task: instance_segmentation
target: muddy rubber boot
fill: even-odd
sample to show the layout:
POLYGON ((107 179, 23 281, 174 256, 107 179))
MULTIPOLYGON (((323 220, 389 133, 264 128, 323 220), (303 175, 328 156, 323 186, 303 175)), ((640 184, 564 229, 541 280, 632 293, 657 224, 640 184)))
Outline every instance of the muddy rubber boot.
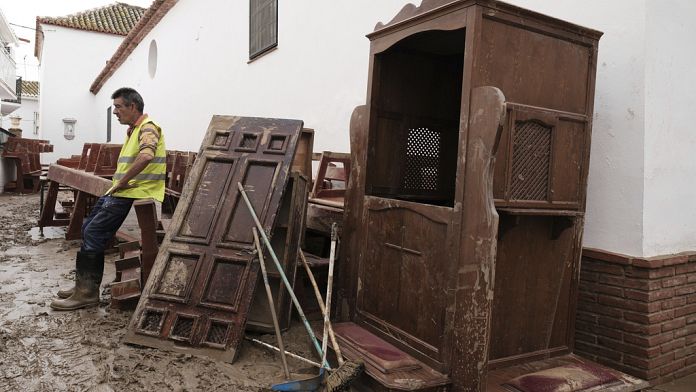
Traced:
MULTIPOLYGON (((57 293, 58 298, 65 299, 70 297, 75 291, 75 284, 73 284, 73 285, 70 289, 59 290, 57 293)), ((76 263, 75 261, 76 266, 75 268, 77 272, 77 266, 79 262, 78 259, 82 258, 80 257, 85 257, 82 251, 78 251, 76 257, 76 263)))
POLYGON ((65 299, 54 300, 50 305, 54 310, 73 310, 98 305, 99 303, 99 290, 103 274, 104 262, 104 253, 79 252, 76 261, 76 282, 73 294, 65 299))
MULTIPOLYGON (((58 298, 63 299, 69 298, 74 292, 75 290, 75 283, 71 288, 62 290, 59 290, 57 293, 58 298)), ((76 257, 76 272, 77 270, 78 260, 82 257, 84 257, 81 251, 78 251, 76 257)))
POLYGON ((61 299, 65 299, 70 297, 75 291, 75 287, 73 286, 72 288, 63 290, 59 290, 57 293, 57 297, 61 299))

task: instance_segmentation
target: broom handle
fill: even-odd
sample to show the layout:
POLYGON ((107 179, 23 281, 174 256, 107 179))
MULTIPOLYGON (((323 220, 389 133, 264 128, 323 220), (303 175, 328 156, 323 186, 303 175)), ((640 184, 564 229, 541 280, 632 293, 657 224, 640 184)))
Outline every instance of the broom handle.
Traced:
POLYGON ((335 254, 337 238, 337 224, 334 222, 331 229, 331 242, 329 262, 329 267, 327 283, 326 304, 324 315, 324 327, 322 344, 323 344, 322 348, 323 354, 322 363, 324 363, 326 359, 328 340, 328 333, 330 325, 331 302, 332 296, 333 278, 335 254))
POLYGON ((282 338, 276 313, 276 310, 271 289, 269 284, 267 272, 263 255, 263 250, 261 247, 256 227, 253 227, 252 230, 254 241, 258 254, 268 301, 271 312, 274 327, 277 339, 279 350, 281 354, 281 360, 286 379, 290 380, 290 374, 285 354, 284 344, 282 338))
MULTIPOLYGON (((282 268, 262 226, 241 183, 237 182, 238 188, 261 236, 272 258, 290 296, 299 314, 317 352, 320 358, 324 358, 323 352, 313 331, 300 305, 282 268)), ((323 368, 330 368, 329 364, 324 359, 323 364, 323 368)))
MULTIPOLYGON (((300 248, 299 254, 310 281, 313 287, 322 315, 326 313, 326 309, 322 297, 315 279, 313 274, 309 266, 303 251, 300 248)), ((329 323, 328 327, 328 331, 330 339, 338 360, 339 366, 344 363, 344 359, 341 351, 335 336, 331 323, 329 323)))
MULTIPOLYGON (((285 354, 291 357, 299 360, 318 368, 322 368, 322 366, 318 363, 288 351, 284 351, 285 354)), ((280 349, 270 344, 264 342, 260 340, 253 338, 245 337, 245 339, 261 345, 272 350, 280 352, 280 349)))

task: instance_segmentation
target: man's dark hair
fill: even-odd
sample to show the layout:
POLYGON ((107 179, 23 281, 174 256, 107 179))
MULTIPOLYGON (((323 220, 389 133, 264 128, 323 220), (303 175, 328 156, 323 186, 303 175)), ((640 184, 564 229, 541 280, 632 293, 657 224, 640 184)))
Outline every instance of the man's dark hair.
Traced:
POLYGON ((134 104, 140 113, 143 113, 144 109, 144 102, 142 97, 135 89, 127 87, 123 87, 118 89, 111 95, 111 99, 122 98, 125 104, 129 105, 134 104))

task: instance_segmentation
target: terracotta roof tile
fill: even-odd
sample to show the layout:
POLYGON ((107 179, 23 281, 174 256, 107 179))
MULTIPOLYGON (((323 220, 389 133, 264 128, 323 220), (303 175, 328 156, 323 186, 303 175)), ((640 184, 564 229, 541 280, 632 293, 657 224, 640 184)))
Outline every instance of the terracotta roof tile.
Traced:
POLYGON ((38 97, 39 95, 39 83, 38 81, 34 81, 22 80, 22 96, 33 97, 38 97))
POLYGON ((77 29, 91 31, 120 35, 127 35, 130 31, 138 22, 145 12, 145 8, 122 3, 117 3, 106 6, 92 9, 62 17, 37 17, 37 24, 40 23, 60 26, 77 29))

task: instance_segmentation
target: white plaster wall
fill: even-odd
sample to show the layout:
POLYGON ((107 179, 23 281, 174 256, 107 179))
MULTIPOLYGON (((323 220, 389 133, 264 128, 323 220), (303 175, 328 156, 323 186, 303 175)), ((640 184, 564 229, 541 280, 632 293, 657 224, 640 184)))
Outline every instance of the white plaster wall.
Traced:
POLYGON ((96 98, 89 90, 90 85, 124 38, 120 36, 77 30, 50 25, 43 25, 44 39, 39 81, 41 86, 40 104, 40 128, 41 138, 50 140, 54 147, 54 152, 44 154, 43 159, 44 163, 50 163, 59 158, 81 153, 84 142, 106 142, 106 130, 105 123, 99 123, 95 111, 102 109, 95 106, 96 98), (71 140, 64 139, 63 118, 76 118, 75 138, 71 140))
MULTIPOLYGON (((364 0, 280 2, 278 49, 248 64, 248 2, 209 0, 204 7, 194 0, 180 0, 107 82, 96 98, 96 125, 104 129, 111 91, 126 84, 140 90, 146 100, 146 110, 164 126, 169 149, 197 150, 211 116, 217 114, 301 118, 307 127, 315 128, 315 150, 349 151, 348 124, 352 109, 365 101, 369 43, 365 36, 377 21, 389 21, 404 4, 405 0, 373 1, 364 0), (148 75, 148 51, 152 38, 158 42, 158 68, 154 79, 148 75)), ((600 40, 584 246, 637 256, 694 249, 694 214, 681 209, 694 194, 694 188, 683 183, 692 173, 695 159, 687 155, 693 140, 683 125, 687 110, 678 115, 673 114, 694 99, 688 88, 693 85, 692 57, 674 58, 692 46, 688 40, 694 35, 687 22, 694 8, 687 0, 670 0, 668 7, 655 0, 589 0, 581 3, 574 0, 507 0, 513 4, 605 32, 600 40), (684 194, 675 195, 675 186, 684 194)), ((122 129, 114 119, 114 142, 120 142, 122 129)))
POLYGON ((4 188, 6 183, 14 180, 16 176, 14 173, 14 164, 8 160, 0 157, 0 193, 4 193, 4 188))
POLYGON ((649 256, 696 250, 696 210, 692 207, 696 196, 696 132, 693 119, 693 105, 696 100, 696 73, 693 68, 696 63, 696 47, 693 41, 696 36, 696 2, 685 0, 658 1, 647 0, 647 14, 645 94, 645 152, 644 255, 649 256))
POLYGON ((646 12, 645 0, 589 0, 580 2, 573 0, 506 0, 513 4, 603 32, 599 47, 590 166, 588 185, 587 207, 583 245, 630 255, 642 255, 643 221, 644 111, 645 16, 646 12))
MULTIPOLYGON (((98 95, 100 122, 106 123, 106 109, 111 101, 108 96, 117 88, 126 85, 139 89, 145 100, 145 111, 160 122, 165 130, 167 145, 170 149, 197 150, 212 115, 222 114, 303 119, 306 127, 315 128, 315 150, 349 151, 349 120, 353 108, 365 102, 366 94, 369 41, 364 35, 372 31, 377 21, 391 19, 406 2, 402 0, 355 0, 345 1, 305 0, 301 2, 281 1, 279 7, 279 44, 276 50, 248 64, 248 1, 207 0, 205 7, 195 0, 180 0, 135 50, 128 59, 107 82, 98 95), (158 43, 158 66, 154 79, 148 75, 148 50, 153 37, 158 43)), ((114 121, 114 141, 121 142, 124 127, 114 121)))
POLYGON ((39 135, 33 133, 34 125, 34 112, 39 112, 39 104, 37 98, 30 98, 22 97, 22 102, 19 108, 10 114, 2 118, 2 127, 8 130, 11 126, 11 117, 17 116, 21 117, 20 123, 20 127, 22 130, 22 137, 30 139, 38 139, 39 135))

